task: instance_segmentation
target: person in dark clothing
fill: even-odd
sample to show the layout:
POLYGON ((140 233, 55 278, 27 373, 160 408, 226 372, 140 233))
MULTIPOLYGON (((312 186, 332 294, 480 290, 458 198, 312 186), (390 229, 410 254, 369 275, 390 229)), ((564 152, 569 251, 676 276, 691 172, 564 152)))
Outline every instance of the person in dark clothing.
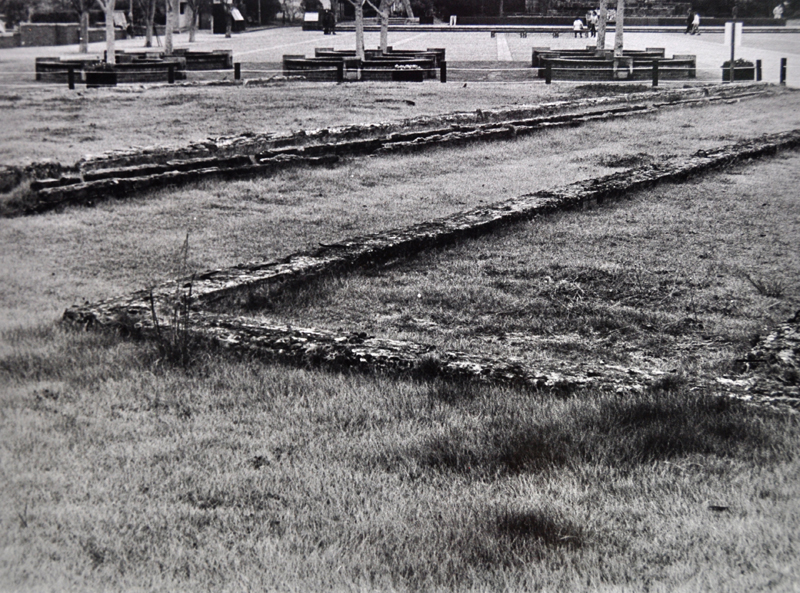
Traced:
POLYGON ((690 10, 687 16, 687 26, 684 34, 688 34, 692 32, 693 23, 694 17, 694 11, 690 10))

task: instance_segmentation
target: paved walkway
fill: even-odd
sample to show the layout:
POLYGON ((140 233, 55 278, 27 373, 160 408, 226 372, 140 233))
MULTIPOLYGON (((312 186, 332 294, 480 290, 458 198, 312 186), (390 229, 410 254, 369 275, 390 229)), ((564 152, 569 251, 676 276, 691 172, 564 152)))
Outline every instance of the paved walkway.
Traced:
MULTIPOLYGON (((532 47, 549 47, 555 49, 584 47, 595 40, 562 35, 555 39, 551 33, 527 33, 526 38, 514 33, 498 33, 493 39, 488 31, 429 31, 406 31, 390 30, 389 42, 394 48, 409 49, 446 48, 449 69, 458 68, 458 62, 502 61, 519 62, 520 69, 529 65, 532 47)), ((230 39, 204 31, 198 32, 197 42, 190 46, 199 49, 233 49, 235 62, 260 63, 264 76, 274 73, 284 54, 303 54, 312 57, 315 47, 331 47, 337 49, 352 49, 355 44, 355 33, 343 31, 334 36, 326 36, 316 31, 302 31, 299 27, 266 29, 236 34, 230 39)), ((626 32, 624 40, 627 49, 664 48, 667 56, 678 54, 694 54, 698 58, 698 80, 721 81, 721 64, 730 57, 730 48, 725 46, 722 32, 714 31, 697 36, 686 35, 681 32, 626 32)), ((742 47, 736 49, 736 58, 762 61, 764 81, 778 83, 781 57, 788 58, 787 81, 790 86, 800 87, 800 29, 794 32, 768 33, 745 32, 742 47)), ((39 56, 56 56, 77 52, 77 46, 0 49, 0 85, 33 81, 34 57, 39 56)), ((119 49, 143 48, 143 38, 116 42, 119 49)), ((379 32, 366 32, 365 37, 367 47, 378 47, 379 32)), ((190 47, 186 33, 175 36, 175 47, 190 47)), ((101 54, 106 47, 101 42, 90 45, 90 52, 101 54)), ((613 33, 607 36, 606 47, 613 47, 613 33)))

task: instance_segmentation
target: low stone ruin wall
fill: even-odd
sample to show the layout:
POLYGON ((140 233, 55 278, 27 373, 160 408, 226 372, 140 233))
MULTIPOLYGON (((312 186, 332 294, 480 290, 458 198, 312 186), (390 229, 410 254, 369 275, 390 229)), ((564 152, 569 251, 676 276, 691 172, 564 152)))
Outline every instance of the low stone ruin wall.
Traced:
MULTIPOLYGON (((381 339, 354 332, 341 334, 311 329, 269 325, 255 319, 219 314, 211 309, 230 309, 230 304, 255 290, 281 290, 287 283, 306 282, 322 275, 347 273, 411 257, 422 251, 493 232, 499 228, 567 209, 580 208, 620 197, 665 182, 679 182, 715 168, 800 147, 800 129, 697 153, 689 158, 640 167, 619 173, 575 183, 553 190, 536 192, 408 227, 353 238, 274 261, 257 261, 205 272, 121 297, 67 309, 63 317, 65 322, 86 328, 113 329, 154 337, 160 330, 154 321, 160 318, 162 327, 170 322, 172 309, 179 298, 190 311, 186 326, 195 338, 222 348, 301 365, 332 365, 342 368, 387 372, 422 372, 494 382, 514 383, 539 388, 559 389, 589 384, 606 384, 616 388, 644 384, 657 378, 652 372, 614 367, 588 372, 580 367, 558 372, 524 367, 512 361, 490 359, 459 352, 439 352, 427 345, 381 339)), ((753 364, 773 355, 769 352, 753 356, 753 364)))
POLYGON ((302 165, 330 165, 342 157, 403 151, 415 151, 438 145, 513 138, 555 126, 577 126, 593 119, 630 116, 681 105, 754 96, 767 92, 782 92, 780 88, 762 84, 731 87, 727 85, 629 94, 623 98, 602 98, 469 113, 458 113, 435 117, 422 117, 400 122, 364 125, 286 134, 246 135, 193 145, 182 149, 156 150, 116 153, 84 160, 69 168, 52 162, 42 167, 0 169, 0 191, 8 191, 27 178, 33 193, 13 212, 6 210, 6 215, 41 212, 66 204, 92 203, 110 197, 122 197, 167 184, 173 185, 208 177, 232 178, 268 174, 281 168, 302 165))

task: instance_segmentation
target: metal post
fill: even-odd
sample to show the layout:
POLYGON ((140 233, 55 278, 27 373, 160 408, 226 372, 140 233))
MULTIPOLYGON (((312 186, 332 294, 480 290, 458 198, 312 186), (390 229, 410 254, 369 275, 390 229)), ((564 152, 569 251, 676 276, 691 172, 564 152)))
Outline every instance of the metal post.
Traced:
POLYGON ((547 85, 551 84, 552 80, 552 65, 549 61, 546 63, 545 70, 545 81, 547 85))
POLYGON ((234 79, 236 80, 240 80, 241 78, 241 64, 239 63, 234 63, 234 79))
POLYGON ((761 60, 756 60, 756 81, 761 81, 762 79, 762 64, 761 60))
POLYGON ((174 64, 169 64, 168 67, 168 83, 170 84, 174 83, 175 79, 174 70, 174 64))
POLYGON ((440 80, 443 84, 447 82, 447 68, 446 61, 442 60, 440 63, 440 80))
POLYGON ((338 62, 336 68, 337 66, 337 82, 339 83, 343 83, 344 81, 344 62, 338 62))
POLYGON ((73 67, 69 67, 68 72, 68 87, 71 91, 75 89, 75 74, 74 69, 73 67))
POLYGON ((652 64, 652 86, 657 88, 659 80, 659 59, 653 59, 652 64))
POLYGON ((786 74, 787 62, 787 58, 781 58, 780 73, 780 85, 786 85, 786 74))
POLYGON ((734 64, 735 58, 735 46, 736 28, 736 24, 737 23, 733 22, 731 28, 731 46, 730 69, 730 82, 733 83, 735 79, 735 68, 734 64))

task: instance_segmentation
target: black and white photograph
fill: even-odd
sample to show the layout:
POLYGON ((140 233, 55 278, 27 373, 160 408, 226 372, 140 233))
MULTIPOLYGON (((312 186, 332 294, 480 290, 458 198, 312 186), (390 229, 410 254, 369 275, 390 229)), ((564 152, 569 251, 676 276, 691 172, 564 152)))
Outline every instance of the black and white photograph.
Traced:
POLYGON ((800 590, 800 0, 86 0, 0 0, 0 593, 741 593, 800 590))

